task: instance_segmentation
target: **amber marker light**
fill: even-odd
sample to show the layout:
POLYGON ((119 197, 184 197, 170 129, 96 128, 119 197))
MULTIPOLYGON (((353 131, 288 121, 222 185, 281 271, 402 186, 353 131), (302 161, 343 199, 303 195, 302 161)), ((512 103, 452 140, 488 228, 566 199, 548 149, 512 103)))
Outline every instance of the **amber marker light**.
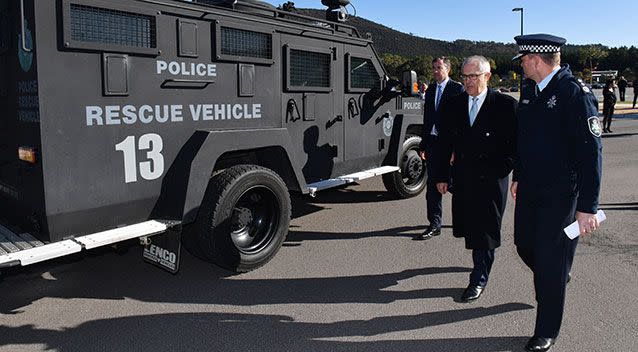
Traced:
POLYGON ((28 147, 19 147, 18 150, 18 156, 20 160, 34 164, 36 163, 36 151, 34 148, 28 147))

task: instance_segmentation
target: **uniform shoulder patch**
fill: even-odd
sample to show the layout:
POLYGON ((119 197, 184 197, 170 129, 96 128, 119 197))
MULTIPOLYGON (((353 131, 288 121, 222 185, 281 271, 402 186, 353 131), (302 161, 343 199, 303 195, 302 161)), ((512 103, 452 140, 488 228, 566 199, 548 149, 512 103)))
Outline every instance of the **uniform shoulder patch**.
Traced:
POLYGON ((602 130, 599 118, 597 116, 593 116, 589 118, 588 119, 588 123, 589 131, 596 137, 601 137, 602 133, 602 130))

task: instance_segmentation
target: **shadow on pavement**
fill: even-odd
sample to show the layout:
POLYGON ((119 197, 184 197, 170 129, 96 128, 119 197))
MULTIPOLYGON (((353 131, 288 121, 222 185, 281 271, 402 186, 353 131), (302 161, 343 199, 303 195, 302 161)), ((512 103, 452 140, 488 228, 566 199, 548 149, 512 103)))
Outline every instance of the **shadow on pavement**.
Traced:
POLYGON ((61 330, 40 329, 30 325, 15 327, 0 326, 1 346, 31 344, 41 344, 58 351, 254 351, 300 351, 304 352, 363 351, 456 351, 488 352, 520 350, 528 338, 524 336, 439 339, 423 340, 389 340, 359 342, 326 340, 349 337, 368 337, 386 333, 419 329, 532 308, 526 304, 510 303, 485 308, 481 307, 410 315, 381 317, 368 320, 356 320, 327 323, 298 322, 289 316, 277 315, 210 313, 182 313, 136 316, 91 321, 61 330))
POLYGON ((613 134, 606 134, 602 135, 602 138, 605 139, 617 138, 626 137, 632 137, 638 135, 638 133, 619 133, 613 134))
MULTIPOLYGON (((425 230, 426 225, 420 226, 407 226, 377 231, 365 232, 346 232, 342 233, 330 232, 317 232, 290 230, 286 239, 286 243, 293 242, 299 242, 311 240, 332 240, 355 239, 374 237, 403 237, 412 238, 417 234, 425 230)), ((450 226, 441 226, 445 228, 450 226)))
POLYGON ((462 288, 438 288, 426 287, 417 290, 405 291, 391 290, 400 281, 424 275, 466 273, 471 269, 460 267, 438 267, 414 269, 393 273, 338 277, 269 279, 242 279, 241 275, 228 277, 228 272, 196 259, 189 254, 184 254, 180 275, 173 275, 143 263, 138 251, 132 249, 125 255, 107 253, 95 258, 85 258, 79 262, 68 264, 53 263, 22 268, 11 273, 0 283, 0 314, 20 314, 19 309, 43 298, 85 298, 115 300, 130 298, 145 302, 189 303, 240 306, 284 304, 384 303, 404 300, 448 297, 453 298, 462 294, 462 288))

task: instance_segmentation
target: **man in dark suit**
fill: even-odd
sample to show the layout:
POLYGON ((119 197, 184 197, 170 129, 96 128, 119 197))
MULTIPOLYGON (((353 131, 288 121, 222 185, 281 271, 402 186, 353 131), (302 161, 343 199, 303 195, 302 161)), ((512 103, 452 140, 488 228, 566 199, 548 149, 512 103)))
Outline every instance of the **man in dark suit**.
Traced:
POLYGON ((433 158, 436 152, 436 147, 438 143, 438 129, 441 122, 440 108, 449 99, 459 94, 463 91, 463 86, 459 83, 449 78, 449 74, 451 70, 451 64, 449 59, 445 57, 439 57, 432 60, 433 75, 437 84, 431 84, 426 91, 424 99, 424 115, 422 140, 419 153, 421 158, 425 163, 428 176, 426 194, 426 209, 429 225, 423 233, 416 236, 414 240, 426 240, 441 233, 442 215, 442 196, 437 190, 431 176, 434 172, 435 162, 433 158))
POLYGON ((450 176, 454 182, 454 190, 452 200, 453 234, 456 237, 464 237, 466 249, 471 249, 474 266, 469 278, 469 284, 461 296, 461 301, 468 302, 479 298, 486 286, 494 259, 495 249, 501 245, 501 222, 506 204, 508 188, 508 176, 513 167, 515 150, 515 137, 516 129, 515 116, 517 104, 516 99, 487 88, 490 77, 490 64, 484 56, 472 56, 463 61, 462 72, 465 92, 449 100, 442 110, 443 122, 439 132, 439 145, 436 157, 437 163, 434 179, 441 194, 447 193, 450 176), (453 169, 449 161, 453 154, 453 169))

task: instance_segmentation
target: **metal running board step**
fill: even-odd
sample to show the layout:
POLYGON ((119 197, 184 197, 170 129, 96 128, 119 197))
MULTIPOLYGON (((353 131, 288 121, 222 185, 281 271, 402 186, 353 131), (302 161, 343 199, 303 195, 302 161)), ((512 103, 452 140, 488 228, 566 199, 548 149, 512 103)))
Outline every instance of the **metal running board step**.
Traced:
POLYGON ((40 241, 28 233, 15 234, 10 230, 4 226, 0 225, 0 254, 5 254, 15 252, 32 248, 44 245, 44 243, 40 241))
POLYGON ((377 168, 342 176, 313 183, 308 185, 310 191, 310 195, 314 197, 317 191, 323 190, 354 182, 365 179, 384 174, 394 172, 399 170, 399 167, 393 166, 383 166, 378 168, 377 168))
POLYGON ((161 233, 167 230, 169 226, 168 224, 157 220, 148 221, 75 238, 47 244, 38 241, 29 234, 15 234, 5 227, 0 225, 0 268, 20 265, 24 266, 51 259, 56 258, 86 250, 144 236, 149 236, 161 233))

